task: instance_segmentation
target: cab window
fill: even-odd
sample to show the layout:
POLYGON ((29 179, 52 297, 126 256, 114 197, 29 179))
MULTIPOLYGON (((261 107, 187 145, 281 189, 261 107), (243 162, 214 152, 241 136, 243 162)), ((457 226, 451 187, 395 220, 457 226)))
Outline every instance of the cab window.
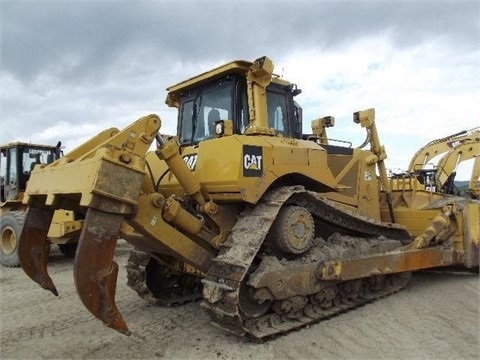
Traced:
POLYGON ((179 124, 180 144, 186 144, 197 143, 200 141, 215 138, 214 129, 215 121, 222 120, 233 120, 233 115, 232 94, 233 90, 231 85, 226 87, 223 83, 213 87, 198 90, 188 98, 183 101, 179 113, 179 124))
POLYGON ((282 134, 285 136, 290 136, 290 128, 288 119, 287 106, 287 98, 285 94, 280 92, 272 91, 267 91, 267 101, 268 121, 269 127, 274 129, 278 133, 282 134))
POLYGON ((245 131, 248 126, 249 122, 249 111, 247 93, 247 88, 246 81, 241 81, 237 82, 237 87, 236 94, 237 98, 236 101, 237 111, 236 132, 243 135, 245 131))

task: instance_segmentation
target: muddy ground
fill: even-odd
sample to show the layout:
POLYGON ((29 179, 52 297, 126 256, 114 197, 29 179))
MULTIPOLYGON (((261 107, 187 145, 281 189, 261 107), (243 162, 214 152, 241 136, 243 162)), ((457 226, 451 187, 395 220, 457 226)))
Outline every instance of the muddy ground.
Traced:
POLYGON ((126 263, 130 245, 121 241, 116 252, 116 260, 120 266, 117 290, 117 304, 133 334, 128 337, 107 328, 84 308, 76 294, 72 274, 73 260, 64 258, 56 249, 52 252, 49 271, 60 293, 58 298, 43 290, 28 279, 21 269, 0 268, 0 359, 269 359, 477 359, 480 352, 480 286, 478 274, 464 273, 440 273, 428 272, 416 273, 406 289, 397 294, 320 323, 262 343, 256 343, 227 333, 212 325, 198 302, 174 308, 153 307, 137 296, 126 284, 126 263))

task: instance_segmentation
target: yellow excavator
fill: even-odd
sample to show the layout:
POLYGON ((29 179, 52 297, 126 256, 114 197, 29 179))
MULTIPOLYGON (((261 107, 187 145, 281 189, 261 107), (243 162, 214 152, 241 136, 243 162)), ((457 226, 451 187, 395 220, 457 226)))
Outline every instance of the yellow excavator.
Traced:
POLYGON ((157 115, 146 115, 124 129, 103 132, 49 165, 33 169, 23 201, 29 208, 21 236, 20 263, 26 274, 45 289, 57 294, 57 290, 47 270, 49 243, 46 238, 53 212, 59 208, 82 212, 85 216, 75 260, 74 277, 77 291, 86 308, 109 327, 128 335, 130 331, 115 303, 115 294, 118 266, 113 260, 117 238, 123 238, 135 246, 127 264, 128 282, 144 299, 161 304, 179 304, 199 297, 213 323, 230 332, 258 339, 267 338, 317 322, 396 292, 408 284, 412 270, 456 266, 479 271, 480 203, 470 199, 431 192, 398 182, 394 189, 385 167, 386 152, 376 128, 374 108, 353 113, 353 122, 367 131, 363 148, 355 148, 351 144, 333 145, 326 138, 326 128, 334 124, 334 117, 328 116, 312 121, 312 133, 304 134, 302 130, 302 109, 294 98, 302 92, 296 85, 274 74, 273 62, 266 56, 252 62, 241 60, 230 62, 169 87, 166 104, 178 110, 177 136, 168 138, 160 134, 161 120, 157 115), (148 150, 156 140, 156 150, 148 150))
POLYGON ((458 145, 467 142, 478 142, 480 138, 480 127, 476 127, 471 129, 462 131, 442 138, 431 141, 419 149, 412 158, 408 167, 408 172, 413 173, 418 170, 425 169, 430 160, 451 150, 458 145))
POLYGON ((465 130, 449 136, 431 141, 417 151, 411 160, 407 171, 402 173, 392 174, 394 190, 398 184, 405 184, 405 178, 410 178, 407 182, 411 184, 416 181, 415 187, 422 186, 429 191, 451 194, 461 195, 454 182, 458 165, 462 162, 474 158, 474 162, 469 185, 466 193, 461 196, 466 196, 476 199, 479 195, 479 191, 477 187, 478 178, 480 173, 479 147, 480 141, 480 127, 476 127, 469 130, 465 130), (438 163, 431 163, 431 160, 440 156, 438 163))

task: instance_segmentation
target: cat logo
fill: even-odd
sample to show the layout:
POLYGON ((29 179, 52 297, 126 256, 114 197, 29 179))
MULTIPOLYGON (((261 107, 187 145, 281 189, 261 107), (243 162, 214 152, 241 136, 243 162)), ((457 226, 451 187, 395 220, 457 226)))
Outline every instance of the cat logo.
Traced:
POLYGON ((188 167, 191 171, 195 171, 198 155, 199 154, 190 154, 192 155, 187 155, 183 157, 183 159, 188 167))
POLYGON ((258 146, 253 146, 243 145, 243 175, 246 177, 258 177, 262 176, 263 170, 263 148, 258 146))

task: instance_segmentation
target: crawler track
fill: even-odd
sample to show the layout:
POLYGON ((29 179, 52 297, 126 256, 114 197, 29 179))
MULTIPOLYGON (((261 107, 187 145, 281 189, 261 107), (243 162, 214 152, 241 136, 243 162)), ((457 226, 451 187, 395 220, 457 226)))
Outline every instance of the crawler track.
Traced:
POLYGON ((151 258, 148 254, 138 250, 131 250, 127 265, 127 284, 143 298, 150 303, 155 305, 174 306, 198 300, 202 297, 202 285, 199 278, 187 275, 178 275, 174 274, 166 267, 157 262, 149 265, 151 258), (155 276, 155 285, 149 285, 148 282, 147 266, 155 266, 153 276, 155 276))
POLYGON ((271 306, 265 314, 260 310, 258 316, 254 317, 245 314, 242 295, 250 274, 265 255, 261 250, 265 238, 280 209, 285 203, 294 204, 306 207, 313 215, 316 223, 337 231, 342 234, 354 235, 353 241, 362 240, 366 237, 379 236, 386 240, 394 240, 407 241, 408 233, 402 228, 389 224, 371 221, 338 209, 331 202, 318 199, 315 193, 307 192, 301 187, 286 187, 273 190, 254 207, 244 210, 229 237, 222 247, 204 281, 203 304, 214 323, 227 330, 240 335, 248 335, 256 339, 261 339, 288 332, 357 307, 400 290, 407 284, 410 274, 396 274, 349 281, 341 283, 333 283, 326 294, 320 293, 283 299, 273 301, 271 306))
POLYGON ((404 273, 385 276, 377 276, 365 279, 343 282, 337 285, 333 285, 328 288, 328 293, 325 293, 325 289, 318 293, 305 297, 303 301, 297 298, 291 300, 304 304, 302 308, 283 314, 271 313, 258 318, 244 320, 244 328, 248 335, 256 339, 263 339, 294 330, 310 324, 318 323, 331 317, 356 308, 399 291, 406 286, 411 277, 411 273, 404 273), (327 296, 335 294, 333 299, 327 296), (358 291, 350 291, 359 287, 358 291))

